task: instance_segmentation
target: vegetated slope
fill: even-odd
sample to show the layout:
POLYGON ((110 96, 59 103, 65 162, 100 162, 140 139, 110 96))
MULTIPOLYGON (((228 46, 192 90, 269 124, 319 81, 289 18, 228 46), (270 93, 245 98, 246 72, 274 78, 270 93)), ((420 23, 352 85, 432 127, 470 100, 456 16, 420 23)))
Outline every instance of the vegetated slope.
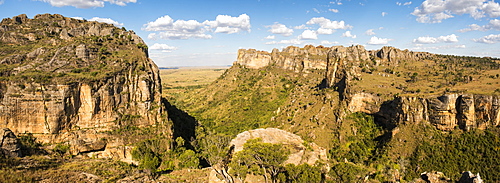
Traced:
POLYGON ((123 159, 131 162, 130 149, 124 147, 138 140, 131 136, 122 134, 140 127, 146 127, 154 125, 165 125, 165 135, 170 137, 172 133, 166 117, 161 99, 161 86, 157 66, 148 58, 147 47, 142 40, 133 32, 108 24, 69 18, 60 15, 42 14, 31 19, 24 15, 3 19, 0 26, 0 128, 10 128, 16 135, 31 134, 41 143, 60 143, 68 146, 72 155, 86 154, 90 156, 123 159))
POLYGON ((367 51, 361 46, 327 48, 307 46, 303 48, 289 47, 280 52, 276 49, 271 53, 240 49, 237 62, 216 81, 207 87, 173 99, 179 107, 195 117, 200 123, 199 133, 235 135, 246 130, 267 127, 277 127, 297 134, 307 141, 311 141, 330 150, 330 163, 332 170, 328 173, 334 181, 358 181, 367 176, 371 179, 382 181, 413 180, 423 172, 440 171, 457 180, 462 171, 479 172, 484 180, 498 181, 499 164, 492 160, 499 157, 498 150, 500 146, 498 129, 500 84, 498 79, 500 64, 497 59, 432 54, 385 47, 380 50, 367 51), (478 157, 475 153, 486 155, 478 157))

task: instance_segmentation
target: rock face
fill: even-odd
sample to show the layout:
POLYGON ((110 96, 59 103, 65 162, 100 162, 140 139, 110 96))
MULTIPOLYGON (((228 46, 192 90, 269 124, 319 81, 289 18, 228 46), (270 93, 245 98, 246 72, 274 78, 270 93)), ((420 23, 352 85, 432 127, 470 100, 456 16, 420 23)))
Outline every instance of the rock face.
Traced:
POLYGON ((303 163, 314 165, 317 160, 327 160, 327 155, 326 149, 318 146, 314 143, 308 143, 309 148, 303 145, 306 143, 298 136, 292 133, 282 130, 274 128, 268 128, 266 129, 258 129, 246 131, 241 133, 237 135, 237 137, 230 142, 230 146, 234 146, 234 152, 237 152, 243 150, 243 146, 248 140, 257 138, 261 138, 264 143, 268 143, 289 145, 293 147, 291 154, 284 164, 292 164, 299 165, 303 163))
POLYGON ((301 72, 313 69, 325 70, 325 87, 332 87, 339 92, 340 100, 345 102, 349 112, 362 112, 370 114, 376 114, 390 126, 396 126, 400 124, 430 123, 442 130, 451 130, 457 127, 464 130, 469 130, 473 128, 484 129, 488 127, 500 125, 500 102, 498 96, 463 94, 446 94, 441 96, 413 97, 397 97, 392 100, 384 101, 379 97, 373 94, 357 91, 351 91, 352 81, 361 80, 361 73, 366 72, 378 66, 388 66, 395 67, 404 62, 409 61, 414 62, 433 59, 439 56, 425 52, 416 52, 405 50, 400 50, 393 47, 384 47, 379 50, 368 51, 361 45, 347 47, 341 46, 335 46, 327 48, 321 46, 315 47, 309 45, 301 48, 291 46, 279 51, 275 48, 271 53, 253 50, 239 50, 237 64, 243 65, 249 68, 257 69, 268 66, 301 72))
POLYGON ((20 143, 16 136, 15 135, 10 129, 6 128, 5 128, 1 130, 0 143, 0 153, 2 153, 2 155, 12 157, 17 157, 21 156, 20 147, 20 143))
POLYGON ((368 51, 361 45, 354 45, 349 47, 337 46, 331 47, 328 52, 326 72, 325 78, 327 87, 337 87, 342 91, 347 88, 350 82, 354 79, 360 79, 360 75, 362 70, 361 68, 369 68, 380 65, 393 66, 397 66, 401 60, 415 61, 432 58, 433 54, 422 52, 413 52, 406 50, 400 50, 393 47, 384 47, 380 50, 368 51))
POLYGON ((99 133, 130 125, 137 126, 147 126, 165 122, 161 117, 163 110, 161 102, 161 91, 159 71, 154 62, 148 58, 147 48, 141 38, 133 32, 108 24, 74 19, 57 15, 43 14, 30 19, 23 15, 4 19, 0 24, 0 45, 10 45, 0 47, 0 77, 0 127, 9 128, 15 133, 33 133, 40 141, 50 143, 69 142, 74 153, 105 150, 107 143, 99 140, 105 135, 99 133))
POLYGON ((432 172, 425 172, 421 174, 421 178, 413 182, 417 183, 449 183, 454 181, 452 181, 443 174, 445 173, 439 172, 434 171, 432 172))
POLYGON ((391 101, 388 101, 382 106, 377 114, 382 116, 395 125, 411 123, 415 124, 420 123, 429 123, 441 130, 452 130, 456 127, 465 130, 469 130, 473 128, 482 129, 493 126, 498 126, 500 123, 500 119, 499 115, 500 111, 498 104, 500 100, 498 96, 477 95, 465 94, 448 94, 434 98, 408 97, 398 97, 391 101))
POLYGON ((235 64, 243 65, 249 68, 257 69, 271 65, 279 68, 296 71, 298 72, 303 71, 307 72, 307 70, 314 69, 326 69, 326 57, 328 48, 320 47, 316 47, 308 45, 302 48, 291 46, 284 48, 281 52, 277 49, 273 49, 272 53, 267 52, 263 51, 257 51, 253 49, 245 50, 241 48, 238 52, 238 58, 235 64))

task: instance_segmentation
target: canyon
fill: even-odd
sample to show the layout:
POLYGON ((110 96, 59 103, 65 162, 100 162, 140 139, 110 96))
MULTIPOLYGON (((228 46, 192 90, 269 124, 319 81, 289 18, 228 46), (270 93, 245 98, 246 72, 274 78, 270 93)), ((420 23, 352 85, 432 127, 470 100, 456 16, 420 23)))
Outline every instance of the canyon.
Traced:
MULTIPOLYGON (((235 167, 228 167, 237 152, 243 151, 248 140, 260 137, 262 143, 279 144, 291 153, 283 162, 291 166, 277 168, 283 176, 304 167, 317 172, 320 178, 336 182, 366 180, 395 182, 403 180, 418 182, 418 176, 427 181, 444 173, 421 173, 442 170, 455 179, 462 171, 481 172, 481 176, 466 172, 463 179, 476 179, 499 180, 493 176, 499 169, 497 163, 485 168, 476 163, 492 162, 498 154, 498 128, 500 124, 500 93, 498 79, 500 72, 500 59, 444 55, 404 50, 386 46, 378 50, 367 50, 361 45, 328 47, 307 45, 302 48, 293 46, 269 52, 252 49, 238 49, 237 61, 218 78, 206 86, 177 88, 180 92, 163 98, 161 80, 158 67, 149 57, 147 44, 132 31, 109 24, 70 18, 55 14, 41 14, 31 19, 24 15, 3 19, 0 24, 0 126, 3 130, 1 149, 2 155, 17 157, 27 156, 23 161, 37 161, 23 153, 30 144, 34 147, 43 146, 43 151, 54 156, 43 161, 66 160, 76 163, 120 160, 134 165, 113 164, 111 169, 128 169, 118 177, 132 181, 180 181, 167 176, 156 179, 156 175, 172 173, 185 174, 189 172, 210 174, 210 181, 222 181, 212 170, 218 167, 227 182, 234 174, 235 167), (474 158, 478 151, 485 155, 474 158), (209 163, 210 157, 219 161, 209 163), (131 170, 139 171, 129 177, 131 170)), ((259 180, 259 174, 250 173, 254 177, 246 181, 259 180)), ((97 177, 84 172, 87 181, 97 177)), ((99 175, 114 181, 118 180, 104 173, 99 175)), ((58 180, 57 176, 43 180, 58 180)), ((251 172, 253 164, 244 174, 251 172)))

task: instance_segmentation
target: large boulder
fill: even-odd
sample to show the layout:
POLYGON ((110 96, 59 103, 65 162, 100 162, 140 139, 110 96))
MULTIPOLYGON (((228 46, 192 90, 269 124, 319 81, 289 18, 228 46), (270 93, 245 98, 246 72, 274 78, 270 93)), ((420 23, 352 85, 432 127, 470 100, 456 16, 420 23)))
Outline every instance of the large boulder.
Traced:
POLYGON ((20 149, 21 144, 19 140, 16 136, 10 129, 6 128, 5 128, 0 131, 1 134, 0 139, 0 153, 1 153, 6 156, 11 157, 18 157, 22 155, 20 149))
POLYGON ((312 165, 316 164, 316 161, 327 160, 327 150, 319 146, 314 143, 308 143, 304 141, 301 137, 292 133, 282 130, 274 128, 267 128, 265 129, 256 129, 243 132, 237 135, 230 143, 231 146, 234 146, 234 153, 243 150, 243 146, 248 140, 253 139, 260 138, 265 143, 282 144, 293 147, 291 149, 291 153, 289 157, 285 162, 285 164, 292 164, 299 165, 305 163, 312 165))

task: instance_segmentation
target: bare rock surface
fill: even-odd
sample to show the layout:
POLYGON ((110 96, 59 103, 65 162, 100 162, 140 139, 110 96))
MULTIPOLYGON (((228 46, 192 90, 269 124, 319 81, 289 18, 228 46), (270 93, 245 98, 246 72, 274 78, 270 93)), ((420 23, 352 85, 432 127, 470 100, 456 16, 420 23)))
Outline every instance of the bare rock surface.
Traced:
POLYGON ((265 143, 281 144, 286 145, 293 147, 291 153, 290 157, 285 162, 285 164, 292 164, 299 165, 305 163, 313 165, 319 160, 327 160, 327 154, 326 149, 320 147, 314 143, 308 143, 304 141, 301 137, 292 133, 282 130, 274 128, 267 128, 265 129, 256 129, 243 132, 237 135, 237 137, 230 142, 230 146, 234 146, 234 152, 237 152, 243 150, 243 146, 248 140, 253 139, 260 138, 265 143), (304 146, 306 143, 309 147, 304 146))
POLYGON ((11 157, 17 157, 21 156, 20 147, 21 144, 20 143, 16 136, 10 129, 6 128, 5 128, 0 131, 1 134, 0 139, 0 150, 3 155, 11 157))

